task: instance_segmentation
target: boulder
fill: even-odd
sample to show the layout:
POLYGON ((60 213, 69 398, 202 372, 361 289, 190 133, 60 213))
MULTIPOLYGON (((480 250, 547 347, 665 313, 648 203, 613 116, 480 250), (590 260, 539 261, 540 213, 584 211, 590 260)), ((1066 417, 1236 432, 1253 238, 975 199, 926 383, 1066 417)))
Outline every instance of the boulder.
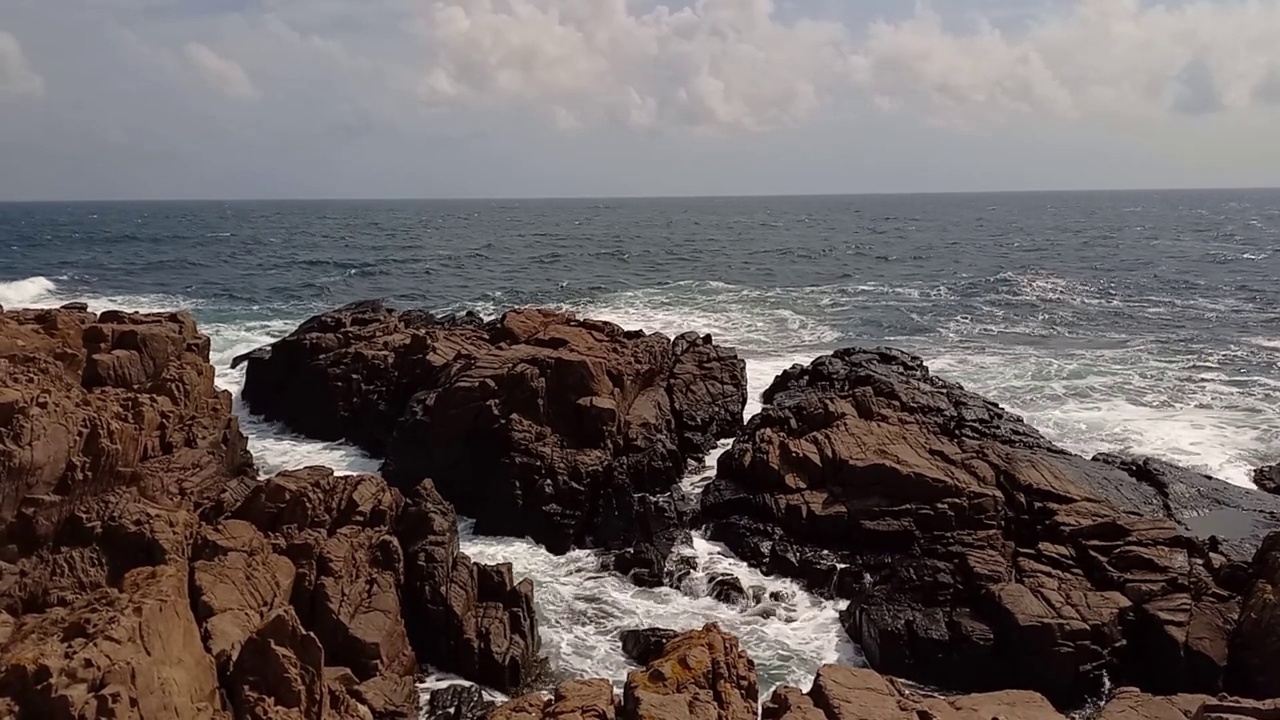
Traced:
POLYGON ((1280 464, 1275 464, 1255 469, 1252 478, 1259 490, 1275 495, 1280 495, 1280 464))
POLYGON ((717 625, 711 623, 701 630, 684 633, 668 642, 661 655, 644 669, 632 671, 628 676, 623 694, 622 717, 631 720, 692 720, 704 718, 720 720, 754 720, 758 714, 758 681, 753 660, 739 646, 736 638, 721 631, 717 625))
POLYGON ((1098 696, 1107 679, 1156 692, 1218 692, 1224 685, 1228 649, 1250 558, 1267 532, 1280 525, 1280 501, 1159 462, 1109 456, 1091 460, 1070 454, 994 403, 932 375, 920 359, 899 351, 847 349, 784 372, 763 395, 765 406, 720 459, 715 480, 703 491, 702 510, 710 536, 765 571, 798 578, 814 590, 847 598, 846 627, 876 670, 966 693, 1017 688, 1038 691, 1064 706, 1098 696))
POLYGON ((896 680, 884 677, 871 670, 828 665, 819 669, 810 693, 804 694, 797 688, 785 686, 776 690, 762 708, 761 720, 921 720, 991 720, 996 717, 1023 720, 1066 720, 1043 696, 1028 691, 1009 691, 942 698, 915 693, 896 680))
POLYGON ((482 691, 478 686, 457 684, 433 690, 427 697, 421 720, 487 720, 495 707, 494 703, 486 699, 482 691))
POLYGON ((500 706, 489 716, 488 720, 617 720, 616 701, 612 685, 606 680, 571 680, 558 686, 552 695, 537 693, 522 696, 500 706))
POLYGON ((397 312, 377 302, 363 302, 311 318, 283 340, 239 359, 248 364, 244 397, 251 410, 317 439, 353 441, 386 460, 382 469, 389 481, 406 492, 430 477, 442 495, 475 521, 478 533, 531 537, 558 553, 577 547, 625 550, 640 544, 639 556, 662 555, 683 539, 686 522, 664 497, 678 483, 690 462, 701 459, 717 440, 736 434, 746 399, 745 366, 735 353, 693 333, 671 339, 545 310, 515 310, 486 323, 474 317, 438 318, 417 311, 397 312))
POLYGON ((1244 695, 1260 698, 1280 698, 1280 533, 1273 533, 1264 541, 1255 558, 1250 586, 1245 594, 1230 653, 1235 690, 1244 695))
POLYGON ((677 637, 680 633, 674 630, 664 628, 626 629, 619 635, 623 654, 638 665, 645 666, 662 656, 668 642, 677 637))
POLYGON ((456 673, 471 680, 505 692, 519 692, 533 684, 545 670, 546 662, 539 656, 540 641, 533 603, 533 584, 528 578, 515 583, 511 564, 489 565, 475 563, 459 550, 458 519, 451 504, 442 498, 428 479, 411 492, 396 528, 407 561, 402 592, 406 606, 415 609, 406 619, 410 639, 420 659, 440 669, 456 673))

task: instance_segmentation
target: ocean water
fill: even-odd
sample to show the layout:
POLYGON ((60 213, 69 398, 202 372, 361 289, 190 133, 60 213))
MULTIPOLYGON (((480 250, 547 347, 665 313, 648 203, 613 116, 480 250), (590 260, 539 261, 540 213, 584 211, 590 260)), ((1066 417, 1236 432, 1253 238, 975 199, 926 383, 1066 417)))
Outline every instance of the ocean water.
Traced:
MULTIPOLYGON (((1161 456, 1248 486, 1251 467, 1280 458, 1280 190, 658 200, 0 204, 0 306, 46 306, 84 299, 98 309, 191 308, 211 337, 220 385, 237 392, 244 379, 230 358, 285 334, 314 312, 357 299, 384 297, 399 305, 493 313, 514 305, 550 305, 652 331, 709 331, 747 358, 754 413, 760 392, 780 370, 844 344, 891 344, 922 354, 936 372, 1012 407, 1062 445, 1083 453, 1124 449, 1161 456)), ((545 646, 559 672, 621 679, 628 666, 615 638, 620 629, 658 625, 686 627, 716 620, 740 636, 761 667, 762 691, 784 681, 807 686, 819 663, 859 659, 838 625, 839 604, 805 593, 789 581, 764 577, 703 537, 689 549, 708 571, 734 571, 745 583, 790 590, 794 600, 746 614, 703 597, 698 576, 684 589, 642 590, 602 571, 588 552, 555 557, 524 540, 474 537, 464 522, 464 548, 480 561, 509 561, 536 582, 545 646)), ((376 462, 347 445, 312 442, 246 416, 245 428, 264 472, 314 463, 354 472, 376 469, 376 462)), ((696 488, 709 470, 688 478, 696 488)))

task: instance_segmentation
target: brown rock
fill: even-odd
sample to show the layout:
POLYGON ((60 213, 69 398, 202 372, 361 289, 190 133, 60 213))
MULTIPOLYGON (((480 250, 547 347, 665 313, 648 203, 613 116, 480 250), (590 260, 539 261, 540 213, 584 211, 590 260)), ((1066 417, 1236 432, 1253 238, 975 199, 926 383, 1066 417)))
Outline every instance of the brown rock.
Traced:
POLYGON ((1254 560, 1252 582, 1244 598, 1231 649, 1231 664, 1238 691, 1248 696, 1263 698, 1280 697, 1280 533, 1273 533, 1263 543, 1254 560))
POLYGON ((283 608, 272 613, 245 643, 236 658, 231 675, 232 702, 238 719, 251 720, 283 720, 287 718, 301 720, 326 717, 328 709, 328 693, 325 686, 323 649, 315 636, 305 631, 291 608, 283 608))
POLYGON ((749 720, 757 717, 758 689, 754 663, 739 647, 736 638, 721 631, 714 623, 701 630, 686 633, 668 642, 661 657, 649 664, 646 669, 634 671, 628 675, 623 698, 623 718, 639 720, 749 720))
POLYGON ((222 718, 214 660, 204 651, 188 597, 186 573, 175 567, 143 567, 128 572, 119 589, 103 588, 69 605, 15 619, 8 640, 0 646, 0 697, 7 699, 15 716, 53 720, 119 717, 191 719, 222 718))
POLYGON ((1120 688, 1097 715, 1096 720, 1189 720, 1205 702, 1213 699, 1207 695, 1193 695, 1153 696, 1142 692, 1134 688, 1120 688))
POLYGON ((1070 706, 1100 693, 1105 677, 1156 692, 1221 691, 1242 582, 1239 573, 1267 529, 1280 525, 1280 501, 1157 461, 1108 456, 1088 460, 1068 453, 995 404, 931 375, 920 359, 897 351, 849 349, 784 372, 765 393, 766 406, 720 460, 716 479, 703 493, 702 506, 712 537, 767 571, 799 578, 813 588, 851 599, 845 626, 877 670, 948 689, 971 691, 1027 688, 1070 706))
POLYGON ((921 696, 907 690, 898 682, 870 670, 828 665, 819 670, 812 689, 807 695, 792 687, 778 688, 762 710, 762 720, 954 720, 991 720, 996 717, 1023 720, 1065 720, 1042 695, 1024 691, 1012 691, 942 698, 921 696))
POLYGON ((251 490, 231 517, 251 524, 268 535, 273 546, 292 561, 297 570, 290 599, 304 625, 314 633, 329 655, 338 658, 363 681, 380 675, 407 676, 416 672, 416 662, 405 630, 399 595, 403 574, 403 554, 391 528, 403 500, 376 475, 335 476, 331 469, 316 467, 280 473, 251 490))
POLYGON ((406 605, 416 610, 405 619, 416 652, 423 661, 485 685, 505 691, 518 691, 531 683, 543 669, 531 581, 514 582, 510 563, 494 566, 476 564, 458 549, 457 518, 452 506, 439 495, 430 481, 424 481, 410 494, 396 530, 407 555, 403 594, 406 605))
MULTIPOLYGON (((0 523, 12 519, 28 496, 48 496, 23 526, 35 532, 62 518, 72 501, 120 486, 145 486, 168 495, 202 494, 231 477, 252 473, 251 459, 231 407, 231 395, 214 387, 214 371, 208 361, 209 343, 187 313, 135 314, 108 312, 98 316, 76 309, 0 312, 0 462, 0 523)), ((11 537, 29 550, 41 541, 34 537, 11 537)))

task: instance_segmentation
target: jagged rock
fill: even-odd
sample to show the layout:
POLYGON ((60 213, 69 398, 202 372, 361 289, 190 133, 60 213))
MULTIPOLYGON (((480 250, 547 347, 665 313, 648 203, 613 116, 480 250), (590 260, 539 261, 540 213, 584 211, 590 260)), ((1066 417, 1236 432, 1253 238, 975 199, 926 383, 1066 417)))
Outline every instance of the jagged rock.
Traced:
POLYGON ((746 398, 745 364, 734 353, 692 333, 675 338, 625 331, 614 325, 541 310, 516 310, 486 324, 473 317, 439 319, 420 312, 395 312, 378 303, 359 303, 314 317, 280 342, 241 358, 248 363, 244 397, 252 410, 320 440, 346 438, 387 459, 382 470, 390 482, 406 490, 431 477, 442 494, 476 522, 477 533, 532 537, 557 553, 584 546, 623 550, 640 543, 639 557, 666 555, 687 523, 660 498, 677 484, 689 463, 705 454, 718 438, 730 437, 739 429, 746 398))
POLYGON ((715 480, 703 491, 702 510, 710 535, 759 568, 800 579, 814 590, 851 599, 844 622, 874 668, 913 680, 964 692, 1018 688, 1037 690, 1066 706, 1099 694, 1105 678, 1157 692, 1218 691, 1223 687, 1227 651, 1245 575, 1241 569, 1268 529, 1280 524, 1280 501, 1158 462, 1111 457, 1088 460, 1062 450, 998 405, 931 375, 920 359, 897 351, 848 349, 784 372, 763 395, 765 407, 721 458, 715 480))
POLYGON ((740 579, 731 573, 713 573, 707 577, 707 595, 713 599, 725 604, 743 607, 748 605, 748 594, 740 579))
POLYGON ((639 665, 644 666, 661 657, 668 642, 678 636, 679 632, 665 628, 647 628, 643 629, 632 629, 622 631, 619 638, 624 655, 639 665))
POLYGON ((235 359, 232 367, 248 362, 243 396, 251 411, 310 437, 326 441, 349 440, 376 456, 381 454, 411 396, 436 382, 438 375, 460 354, 473 352, 487 345, 487 337, 477 317, 439 318, 417 311, 397 312, 374 300, 354 303, 309 319, 283 340, 235 359))
POLYGON ((11 620, 7 640, 0 644, 0 717, 81 720, 112 717, 167 718, 190 720, 221 717, 215 663, 203 648, 189 600, 187 576, 180 566, 140 567, 127 572, 118 588, 101 588, 69 604, 37 614, 25 614, 11 620))
POLYGON ((494 703, 486 699, 478 686, 470 685, 452 685, 431 691, 427 699, 423 714, 422 720, 487 720, 495 707, 494 703))
POLYGON ((526 688, 546 667, 539 655, 540 643, 533 603, 533 583, 528 579, 515 583, 510 563, 492 566, 475 563, 458 548, 457 517, 452 506, 441 497, 430 480, 421 482, 409 497, 396 529, 406 555, 403 595, 406 606, 415 609, 406 619, 410 638, 421 660, 489 687, 509 692, 526 688))
POLYGON ((331 469, 314 467, 280 473, 254 488, 232 514, 232 519, 247 522, 267 534, 275 550, 291 560, 296 569, 291 600, 305 626, 313 631, 328 654, 339 659, 363 682, 380 675, 409 676, 417 669, 405 628, 399 593, 404 573, 404 556, 392 529, 403 499, 377 475, 336 476, 331 469))
POLYGON ((27 554, 42 545, 79 499, 96 496, 116 487, 136 487, 148 494, 169 497, 201 495, 237 476, 253 474, 252 461, 232 409, 231 395, 214 387, 214 371, 209 362, 209 342, 187 313, 135 314, 108 311, 96 316, 79 308, 0 312, 0 502, 0 524, 8 523, 0 542, 27 554))
POLYGON ((758 687, 754 662, 738 645, 736 638, 721 631, 717 625, 711 624, 701 630, 685 633, 668 642, 661 656, 642 670, 631 671, 624 689, 622 716, 628 720, 673 720, 709 718, 720 720, 753 720, 757 717, 758 687))
POLYGON ((1262 698, 1280 697, 1280 532, 1269 535, 1258 551, 1254 561, 1252 582, 1244 597, 1238 623, 1230 652, 1231 666, 1237 690, 1244 695, 1262 698))
POLYGON ((1253 472, 1253 481, 1259 490, 1275 495, 1280 495, 1280 464, 1275 464, 1258 468, 1253 472))
POLYGON ((326 717, 328 710, 328 692, 325 686, 324 667, 324 651, 315 636, 303 629, 293 609, 285 607, 272 613, 244 643, 234 662, 231 678, 232 702, 237 717, 246 720, 274 720, 287 718, 301 720, 326 717))
POLYGON ((808 695, 790 686, 779 687, 762 708, 761 720, 989 720, 996 718, 1023 720, 1065 720, 1043 696, 1028 691, 1009 691, 944 698, 922 696, 909 691, 900 683, 870 670, 828 665, 820 669, 808 695))

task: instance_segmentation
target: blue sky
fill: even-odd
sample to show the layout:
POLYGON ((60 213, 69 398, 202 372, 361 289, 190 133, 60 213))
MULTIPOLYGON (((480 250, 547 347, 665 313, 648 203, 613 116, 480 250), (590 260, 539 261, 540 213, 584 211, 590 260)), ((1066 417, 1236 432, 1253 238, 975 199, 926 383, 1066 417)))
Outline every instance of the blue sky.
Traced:
POLYGON ((927 3, 892 0, 708 0, 690 3, 607 0, 0 0, 0 199, 299 197, 421 197, 739 194, 1139 187, 1276 186, 1280 179, 1280 0, 951 0, 927 3))

